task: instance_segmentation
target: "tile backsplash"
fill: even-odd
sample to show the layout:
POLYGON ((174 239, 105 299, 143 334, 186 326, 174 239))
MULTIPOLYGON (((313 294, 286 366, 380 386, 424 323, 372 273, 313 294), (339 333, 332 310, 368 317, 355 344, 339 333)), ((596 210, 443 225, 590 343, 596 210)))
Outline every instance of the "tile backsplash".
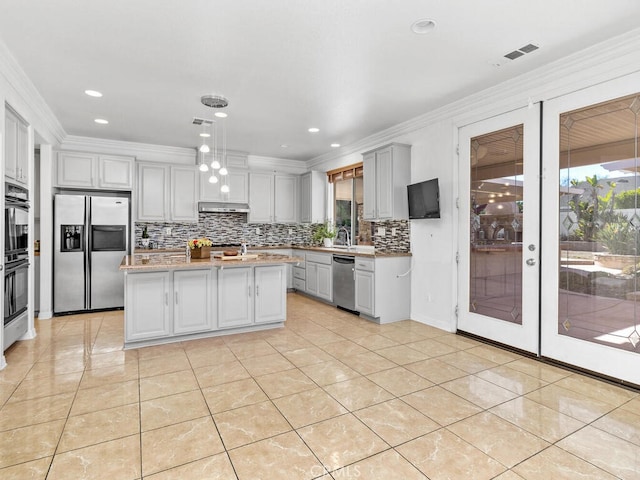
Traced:
MULTIPOLYGON (((135 222, 135 243, 137 248, 141 247, 143 230, 146 226, 152 246, 159 249, 184 247, 187 240, 193 238, 207 237, 212 240, 215 245, 238 245, 243 242, 253 247, 288 245, 305 246, 312 244, 312 235, 320 224, 281 224, 247 223, 247 213, 199 213, 199 219, 197 223, 154 222, 135 222), (171 229, 171 235, 164 234, 167 228, 171 229)), ((395 221, 373 222, 373 236, 375 248, 382 251, 405 252, 410 251, 409 222, 405 220, 395 221), (377 227, 385 227, 385 236, 381 237, 377 235, 377 227), (391 235, 391 228, 396 228, 396 236, 391 235)))
POLYGON ((410 224, 408 220, 388 220, 382 221, 372 222, 373 240, 375 250, 380 251, 394 252, 398 253, 410 251, 410 224), (378 233, 380 228, 384 228, 384 237, 378 233), (394 231, 395 228, 395 235, 393 235, 394 231))

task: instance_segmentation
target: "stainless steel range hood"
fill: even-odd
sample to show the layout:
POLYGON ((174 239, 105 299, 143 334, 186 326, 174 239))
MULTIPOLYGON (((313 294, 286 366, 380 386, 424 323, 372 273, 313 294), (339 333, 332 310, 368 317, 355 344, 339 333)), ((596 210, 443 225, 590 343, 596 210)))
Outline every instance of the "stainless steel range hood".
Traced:
POLYGON ((199 212, 218 213, 246 213, 250 211, 248 204, 233 203, 215 202, 199 202, 199 212))

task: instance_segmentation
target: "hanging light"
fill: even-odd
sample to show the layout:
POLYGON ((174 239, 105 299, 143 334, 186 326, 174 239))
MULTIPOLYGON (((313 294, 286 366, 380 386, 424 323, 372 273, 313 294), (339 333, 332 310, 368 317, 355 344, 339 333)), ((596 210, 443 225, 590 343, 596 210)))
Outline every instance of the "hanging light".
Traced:
MULTIPOLYGON (((211 174, 208 181, 213 184, 221 183, 220 191, 225 194, 230 192, 230 188, 227 182, 228 171, 227 164, 226 113, 219 111, 214 114, 217 119, 206 122, 211 126, 211 136, 203 131, 200 135, 206 138, 212 136, 211 149, 204 139, 202 145, 198 148, 202 156, 202 161, 198 163, 200 171, 205 172, 209 171, 209 165, 211 169, 211 174), (204 153, 212 153, 211 163, 208 165, 204 160, 204 153), (218 138, 218 121, 224 122, 221 127, 221 142, 218 138)), ((206 106, 215 109, 220 109, 225 108, 228 104, 228 100, 222 95, 213 94, 201 96, 201 103, 206 106)))
POLYGON ((213 159, 211 163, 211 168, 214 170, 220 169, 220 163, 218 159, 217 132, 217 125, 215 121, 213 121, 211 128, 212 128, 213 138, 213 159))
POLYGON ((209 168, 205 160, 205 155, 202 153, 197 153, 198 159, 198 167, 201 172, 206 172, 210 169, 209 168))

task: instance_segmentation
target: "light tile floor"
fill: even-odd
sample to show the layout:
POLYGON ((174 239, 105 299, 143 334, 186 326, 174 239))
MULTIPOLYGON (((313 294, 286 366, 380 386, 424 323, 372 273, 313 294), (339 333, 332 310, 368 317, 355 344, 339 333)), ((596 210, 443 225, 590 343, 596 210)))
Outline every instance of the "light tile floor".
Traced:
POLYGON ((0 372, 0 475, 1 479, 107 479, 111 480, 292 479, 501 479, 640 479, 640 396, 636 393, 469 339, 410 321, 380 326, 294 293, 289 295, 286 328, 123 351, 123 312, 112 312, 62 317, 37 322, 38 338, 17 343, 6 352, 8 367, 0 372))

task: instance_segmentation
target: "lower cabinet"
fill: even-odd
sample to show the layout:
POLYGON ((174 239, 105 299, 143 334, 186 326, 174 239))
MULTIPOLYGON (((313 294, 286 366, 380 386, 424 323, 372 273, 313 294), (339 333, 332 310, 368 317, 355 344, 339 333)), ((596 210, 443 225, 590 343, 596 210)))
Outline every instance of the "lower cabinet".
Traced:
POLYGON ((255 267, 255 290, 254 303, 255 301, 254 319, 255 323, 266 323, 285 320, 286 312, 286 299, 287 277, 285 268, 282 266, 265 266, 261 267, 255 267))
POLYGON ((306 287, 305 292, 330 302, 333 300, 332 265, 332 255, 328 254, 308 253, 306 256, 306 268, 305 275, 306 287))
POLYGON ((374 272, 366 271, 360 271, 356 269, 355 274, 355 310, 374 317, 375 310, 374 306, 375 294, 374 272))
POLYGON ((410 318, 411 280, 408 274, 411 268, 411 257, 394 257, 368 258, 356 257, 355 264, 355 310, 379 323, 386 323, 403 320, 410 318))
POLYGON ((219 328, 226 328, 246 326, 254 324, 284 321, 286 317, 286 270, 284 265, 224 268, 219 270, 218 277, 219 328))
POLYGON ((183 338, 192 334, 201 334, 218 330, 281 322, 286 321, 286 265, 277 265, 192 269, 170 271, 130 272, 125 273, 125 344, 155 341, 171 341, 171 337, 183 338))
POLYGON ((174 271, 173 276, 173 334, 186 334, 210 330, 215 327, 215 315, 217 300, 215 293, 217 289, 217 277, 213 275, 211 269, 205 270, 194 270, 174 271))
POLYGON ((125 341, 130 342, 167 337, 171 335, 171 310, 169 304, 169 296, 171 292, 171 281, 172 273, 168 271, 132 273, 126 273, 125 290, 125 341))
POLYGON ((226 328, 250 325, 253 320, 253 267, 239 267, 237 268, 223 268, 218 271, 218 280, 219 284, 218 295, 219 311, 218 326, 221 328, 226 328))

